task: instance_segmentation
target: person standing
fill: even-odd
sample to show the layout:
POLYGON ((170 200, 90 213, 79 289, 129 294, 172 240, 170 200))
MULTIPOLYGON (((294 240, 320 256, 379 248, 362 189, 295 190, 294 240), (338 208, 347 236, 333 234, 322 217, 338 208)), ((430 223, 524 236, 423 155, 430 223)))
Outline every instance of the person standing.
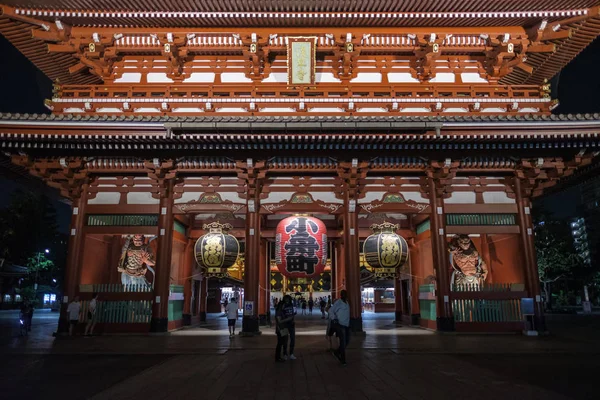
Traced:
POLYGON ((301 303, 302 315, 306 315, 307 303, 305 299, 303 298, 301 301, 301 303))
POLYGON ((293 306, 291 296, 287 295, 284 298, 283 311, 287 325, 287 328, 289 332, 289 360, 295 360, 296 358, 294 354, 295 344, 295 317, 296 313, 293 306))
POLYGON ((321 319, 325 319, 325 308, 327 303, 326 302, 324 298, 325 297, 321 297, 319 302, 320 310, 322 315, 321 319))
POLYGON ((93 293, 93 297, 88 306, 87 319, 88 319, 85 330, 84 336, 92 336, 94 328, 96 324, 96 317, 98 293, 93 293))
POLYGON ((339 349, 333 353, 340 360, 343 365, 346 365, 346 356, 345 351, 349 342, 350 334, 350 310, 347 298, 347 291, 343 289, 340 293, 340 297, 332 306, 329 310, 329 317, 332 325, 335 329, 339 340, 339 349))
POLYGON ((81 304, 79 300, 79 296, 75 296, 73 300, 69 305, 67 309, 67 313, 69 320, 69 336, 73 336, 73 332, 79 321, 81 312, 81 304))
POLYGON ((314 306, 314 302, 312 298, 311 297, 308 301, 309 316, 310 315, 312 315, 313 308, 314 306))
POLYGON ((278 304, 275 310, 276 328, 277 343, 276 347, 275 360, 277 362, 284 362, 287 358, 287 348, 289 333, 288 324, 292 319, 286 317, 284 312, 285 298, 289 296, 285 296, 278 304), (283 352, 283 357, 282 354, 282 350, 283 352))
POLYGON ((230 302, 226 305, 225 311, 227 315, 229 332, 229 337, 231 338, 235 337, 235 328, 238 316, 238 310, 237 299, 232 298, 230 302))

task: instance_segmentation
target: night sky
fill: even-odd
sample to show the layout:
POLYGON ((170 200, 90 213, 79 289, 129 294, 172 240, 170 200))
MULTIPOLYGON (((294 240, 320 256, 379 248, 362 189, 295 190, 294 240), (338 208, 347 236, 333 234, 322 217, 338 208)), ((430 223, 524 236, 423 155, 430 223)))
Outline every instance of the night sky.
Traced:
MULTIPOLYGON (((43 99, 51 97, 52 85, 51 81, 4 38, 0 34, 0 85, 2 92, 0 99, 0 112, 23 113, 45 113, 50 112, 43 106, 43 99)), ((600 63, 600 38, 598 38, 587 48, 560 73, 552 81, 553 99, 557 94, 561 105, 553 112, 558 113, 600 113, 600 76, 598 70, 600 63)), ((560 218, 569 218, 575 215, 579 201, 579 196, 576 190, 571 189, 543 199, 540 204, 560 218)), ((0 174, 0 206, 5 205, 11 191, 19 185, 9 184, 0 174)), ((57 203, 60 214, 64 215, 64 203, 57 203)))

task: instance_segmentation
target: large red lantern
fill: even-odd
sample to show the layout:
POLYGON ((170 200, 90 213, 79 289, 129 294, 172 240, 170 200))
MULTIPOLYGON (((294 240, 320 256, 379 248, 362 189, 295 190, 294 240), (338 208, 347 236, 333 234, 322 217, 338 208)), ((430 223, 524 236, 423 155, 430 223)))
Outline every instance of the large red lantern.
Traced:
POLYGON ((290 278, 309 278, 317 276, 322 273, 325 267, 327 258, 327 232, 324 223, 320 220, 316 218, 308 216, 294 216, 283 219, 278 225, 276 232, 276 242, 275 259, 278 270, 284 275, 290 278))

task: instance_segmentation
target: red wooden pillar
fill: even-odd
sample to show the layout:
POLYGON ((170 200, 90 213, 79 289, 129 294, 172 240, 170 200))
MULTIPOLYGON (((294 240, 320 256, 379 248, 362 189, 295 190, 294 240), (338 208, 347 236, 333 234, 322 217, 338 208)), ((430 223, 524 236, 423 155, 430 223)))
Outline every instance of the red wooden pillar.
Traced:
POLYGON ((340 290, 346 289, 346 273, 345 269, 346 264, 345 247, 342 239, 336 242, 336 257, 335 264, 332 269, 332 285, 331 292, 332 300, 338 298, 340 290))
POLYGON ((400 323, 402 322, 403 308, 403 298, 402 285, 401 280, 399 275, 394 281, 395 308, 395 322, 400 323))
POLYGON ((194 242, 189 238, 185 248, 184 259, 183 274, 184 296, 183 321, 183 325, 191 325, 191 317, 192 301, 195 299, 192 299, 192 286, 193 282, 192 275, 192 271, 194 263, 194 258, 193 250, 194 242))
POLYGON ((259 293, 260 249, 260 225, 259 204, 260 200, 259 191, 256 187, 248 196, 248 211, 246 217, 245 267, 244 284, 244 313, 242 321, 242 335, 250 335, 260 334, 259 327, 258 309, 259 293), (247 309, 251 306, 251 310, 247 309))
POLYGON ((263 326, 267 325, 267 316, 269 309, 269 292, 268 288, 269 284, 269 275, 267 261, 267 240, 260 240, 259 272, 258 306, 259 324, 263 326))
POLYGON ((420 256, 419 253, 419 248, 412 239, 409 246, 410 256, 411 286, 410 308, 411 318, 411 325, 419 325, 420 314, 419 297, 419 286, 423 281, 423 276, 420 256))
POLYGON ((78 294, 79 276, 83 251, 83 245, 85 238, 83 231, 85 224, 89 185, 86 183, 82 185, 80 197, 72 199, 72 211, 68 244, 68 254, 65 272, 64 291, 58 328, 58 332, 68 332, 68 319, 66 314, 67 304, 78 294))
POLYGON ((359 252, 358 206, 355 199, 350 197, 349 190, 345 190, 344 234, 345 276, 346 283, 345 288, 347 290, 350 307, 350 326, 353 332, 362 332, 362 309, 360 279, 359 252))
POLYGON ((447 251, 446 230, 446 224, 442 198, 437 196, 436 184, 435 180, 431 176, 428 180, 430 192, 431 212, 431 236, 434 267, 436 271, 436 279, 437 329, 441 331, 450 331, 454 330, 454 322, 452 312, 450 293, 449 270, 447 251))
POLYGON ((525 264, 526 285, 529 296, 533 298, 535 303, 534 312, 535 310, 534 321, 536 329, 544 331, 546 328, 541 302, 539 275, 537 267, 537 259, 534 240, 533 222, 531 216, 531 204, 530 199, 524 198, 519 177, 515 177, 514 182, 515 195, 518 211, 518 216, 521 242, 525 264))
POLYGON ((208 286, 208 278, 205 276, 201 276, 200 290, 199 297, 199 316, 200 322, 206 322, 207 312, 207 308, 208 286))
POLYGON ((166 332, 168 329, 168 307, 170 283, 171 253, 172 255, 174 221, 173 214, 173 206, 174 202, 173 191, 174 182, 173 179, 166 179, 161 193, 160 200, 158 229, 159 233, 158 239, 157 262, 155 267, 156 275, 154 289, 155 299, 153 307, 153 313, 150 328, 151 332, 166 332))

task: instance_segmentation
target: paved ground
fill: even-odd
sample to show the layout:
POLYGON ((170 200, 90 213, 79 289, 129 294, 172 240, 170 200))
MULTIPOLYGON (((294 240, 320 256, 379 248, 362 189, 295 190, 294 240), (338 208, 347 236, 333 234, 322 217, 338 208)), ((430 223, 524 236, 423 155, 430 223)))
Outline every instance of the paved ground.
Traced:
POLYGON ((564 317, 552 322, 553 337, 531 338, 514 335, 440 335, 419 329, 395 326, 390 315, 365 314, 366 337, 352 337, 347 366, 343 367, 325 350, 324 323, 318 316, 300 317, 298 324, 296 360, 277 364, 272 361, 275 339, 272 329, 265 328, 261 337, 228 339, 225 318, 213 314, 208 325, 159 336, 122 336, 64 339, 53 339, 51 333, 56 327, 56 314, 36 312, 32 335, 27 338, 18 337, 16 314, 0 311, 0 399, 186 399, 447 399, 598 399, 597 372, 599 368, 600 345, 597 340, 600 329, 600 318, 564 317))

